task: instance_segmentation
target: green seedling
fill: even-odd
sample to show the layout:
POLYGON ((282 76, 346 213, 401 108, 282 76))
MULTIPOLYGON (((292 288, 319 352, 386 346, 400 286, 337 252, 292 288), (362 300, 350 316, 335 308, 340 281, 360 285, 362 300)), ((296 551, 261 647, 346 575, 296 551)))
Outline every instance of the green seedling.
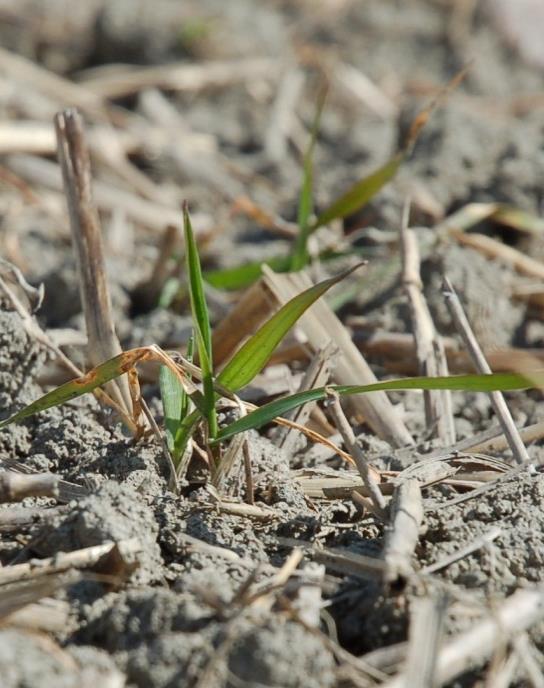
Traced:
POLYGON ((204 291, 204 285, 199 255, 189 215, 187 204, 185 203, 183 209, 186 267, 186 272, 188 276, 191 310, 196 341, 196 346, 202 374, 202 380, 206 415, 208 426, 208 431, 211 438, 216 436, 218 431, 215 404, 215 395, 213 379, 213 363, 211 330, 209 314, 204 291))
MULTIPOLYGON (((110 381, 129 372, 134 380, 136 365, 148 361, 157 361, 163 366, 160 375, 167 443, 176 465, 180 464, 189 440, 199 424, 204 423, 211 448, 238 434, 276 420, 289 411, 305 403, 326 399, 329 388, 342 396, 392 390, 452 390, 485 392, 518 390, 544 387, 544 370, 539 369, 526 373, 498 373, 494 374, 407 378, 368 385, 355 385, 313 389, 276 400, 265 405, 221 429, 217 428, 216 403, 222 397, 233 397, 234 393, 249 384, 266 365, 278 344, 309 307, 333 286, 353 272, 359 266, 311 287, 294 297, 267 321, 231 358, 215 380, 213 376, 210 323, 204 296, 200 263, 190 224, 189 214, 185 206, 184 211, 187 264, 193 321, 200 364, 200 370, 187 360, 179 364, 157 346, 141 347, 127 351, 99 365, 83 376, 58 387, 0 423, 0 428, 93 391, 110 381), (193 376, 202 380, 202 392, 193 381, 193 376)), ((134 387, 135 411, 139 408, 137 386, 134 387)))
POLYGON ((299 229, 291 257, 290 271, 296 271, 303 269, 309 261, 308 241, 311 231, 311 218, 313 211, 313 157, 322 113, 326 96, 325 90, 320 97, 311 133, 309 144, 304 156, 303 165, 303 180, 299 200, 297 220, 299 229))
MULTIPOLYGON (((464 79, 468 68, 464 68, 450 82, 414 119, 400 148, 392 157, 371 173, 356 182, 315 217, 312 217, 313 205, 313 157, 324 99, 321 97, 312 129, 309 144, 304 157, 301 189, 298 208, 298 222, 299 230, 290 256, 275 256, 265 262, 278 271, 284 272, 300 270, 308 263, 308 240, 317 229, 336 220, 344 219, 360 210, 372 200, 387 183, 391 181, 410 154, 420 134, 434 111, 454 88, 464 79)), ((214 272, 205 276, 215 287, 227 289, 244 288, 261 276, 260 263, 254 265, 214 272)))
POLYGON ((184 207, 184 218, 187 268, 191 306, 203 391, 197 389, 186 371, 157 346, 142 347, 125 352, 96 367, 84 376, 71 381, 50 392, 1 423, 0 427, 26 418, 36 413, 79 397, 132 370, 141 362, 153 360, 162 364, 160 379, 165 421, 167 443, 175 462, 179 462, 189 439, 200 421, 204 421, 211 441, 218 435, 216 405, 220 394, 232 394, 247 385, 266 365, 274 350, 287 333, 309 307, 333 286, 353 272, 358 266, 309 288, 289 301, 262 326, 228 362, 215 381, 212 366, 211 333, 198 254, 191 228, 188 210, 184 207))
MULTIPOLYGON (((424 390, 446 390, 480 392, 525 390, 544 387, 544 369, 536 369, 528 373, 501 373, 447 376, 443 377, 420 377, 391 380, 370 385, 334 386, 314 389, 284 397, 264 405, 220 430, 212 444, 222 442, 241 432, 260 427, 279 418, 285 413, 306 403, 325 399, 329 390, 335 391, 341 396, 370 393, 378 391, 424 390)), ((169 369, 177 379, 196 409, 181 419, 177 429, 177 435, 184 431, 189 437, 197 422, 206 417, 203 395, 190 384, 184 371, 167 355, 156 346, 147 346, 127 351, 94 368, 85 375, 64 384, 41 397, 0 423, 0 429, 14 422, 21 421, 49 408, 63 404, 95 389, 135 368, 138 364, 149 361, 157 361, 169 369)), ((218 394, 229 392, 221 385, 214 385, 218 394)), ((242 382, 246 374, 237 378, 242 382)), ((180 409, 178 400, 175 408, 180 409)))

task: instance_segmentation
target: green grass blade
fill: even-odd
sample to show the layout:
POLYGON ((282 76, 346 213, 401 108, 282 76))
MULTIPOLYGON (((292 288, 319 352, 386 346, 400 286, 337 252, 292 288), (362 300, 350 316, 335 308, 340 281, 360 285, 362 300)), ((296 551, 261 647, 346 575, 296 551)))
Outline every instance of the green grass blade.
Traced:
POLYGON ((204 284, 197 246, 190 220, 187 204, 185 203, 183 208, 186 266, 189 279, 191 309, 202 376, 204 396, 206 407, 206 416, 208 421, 209 433, 212 438, 217 434, 217 419, 215 407, 215 393, 213 385, 213 377, 211 331, 209 314, 204 291, 204 284))
POLYGON ((358 210, 368 203, 382 188, 389 181, 394 177, 405 157, 405 152, 400 152, 371 174, 360 180, 322 212, 311 226, 311 231, 336 219, 344 218, 358 210))
POLYGON ((341 274, 311 287, 289 301, 260 328, 241 348, 228 363, 218 377, 218 382, 227 388, 234 392, 240 389, 250 382, 264 367, 275 349, 290 329, 310 306, 321 296, 335 284, 343 279, 360 266, 355 267, 341 274))
POLYGON ((212 362, 209 357, 202 333, 200 332, 200 328, 196 325, 196 340, 200 366, 202 373, 202 384, 206 411, 205 414, 208 422, 209 434, 211 438, 215 437, 218 431, 217 416, 215 407, 216 395, 214 385, 212 362))
POLYGON ((544 387, 544 369, 539 369, 526 374, 514 373, 497 373, 486 375, 479 374, 438 377, 418 377, 386 381, 362 386, 334 386, 318 388, 275 400, 259 408, 222 429, 217 436, 216 441, 223 441, 241 432, 261 427, 293 409, 306 403, 326 399, 328 389, 334 390, 340 395, 349 395, 362 394, 378 391, 423 390, 450 390, 480 392, 519 390, 544 387))
MULTIPOLYGON (((187 415, 189 411, 189 397, 176 375, 166 366, 161 366, 159 374, 160 391, 163 408, 166 437, 168 448, 174 457, 179 453, 178 440, 178 436, 180 433, 180 425, 187 415)), ((187 344, 186 359, 192 364, 194 352, 194 333, 189 339, 187 344)))
POLYGON ((163 408, 166 439, 169 450, 173 452, 175 448, 175 438, 183 415, 184 401, 186 403, 186 396, 182 386, 178 378, 168 367, 164 365, 160 367, 159 376, 159 380, 161 399, 163 408))
POLYGON ((11 423, 23 420, 37 413, 62 404, 90 392, 125 373, 127 369, 127 359, 130 352, 125 352, 96 367, 84 376, 68 382, 62 385, 41 397, 10 417, 0 423, 0 428, 4 427, 11 423))
POLYGON ((308 245, 308 239, 311 233, 310 218, 313 211, 313 157, 317 139, 321 117, 325 100, 325 93, 323 93, 318 104, 313 124, 307 149, 304 156, 303 167, 303 178, 299 201, 297 222, 298 220, 299 231, 296 239, 291 262, 291 271, 297 271, 303 269, 309 260, 308 245))
MULTIPOLYGON (((53 407, 61 405, 90 392, 112 380, 124 374, 139 363, 151 360, 165 360, 162 358, 158 358, 152 347, 140 347, 123 352, 94 368, 85 375, 70 381, 49 392, 6 419, 0 422, 0 429, 12 423, 20 421, 53 407)), ((190 395, 191 400, 201 413, 205 413, 204 398, 199 390, 190 395)))
POLYGON ((236 290, 244 288, 254 283, 262 275, 262 264, 267 265, 276 272, 287 272, 291 264, 291 256, 275 256, 269 259, 253 262, 231 268, 207 271, 203 273, 205 281, 212 286, 220 289, 231 290, 236 290))
POLYGON ((203 345, 204 345, 209 358, 211 359, 211 332, 209 315, 204 290, 204 284, 198 250, 191 223, 187 205, 184 204, 183 212, 184 228, 186 263, 187 273, 189 278, 190 296, 192 313, 195 324, 195 329, 200 330, 203 345))
MULTIPOLYGON (((262 273, 262 266, 267 265, 276 272, 281 273, 288 272, 291 268, 293 258, 289 255, 277 255, 263 261, 258 261, 231 268, 208 271, 203 272, 204 280, 213 287, 226 290, 239 290, 249 286, 259 279, 262 273)), ((365 251, 356 247, 344 251, 334 251, 330 249, 326 249, 319 254, 319 261, 326 262, 348 256, 361 256, 365 251)))
POLYGON ((203 415, 198 409, 192 410, 192 412, 185 416, 179 424, 176 432, 174 448, 172 455, 175 467, 178 469, 180 460, 184 453, 186 446, 195 430, 197 424, 203 415))

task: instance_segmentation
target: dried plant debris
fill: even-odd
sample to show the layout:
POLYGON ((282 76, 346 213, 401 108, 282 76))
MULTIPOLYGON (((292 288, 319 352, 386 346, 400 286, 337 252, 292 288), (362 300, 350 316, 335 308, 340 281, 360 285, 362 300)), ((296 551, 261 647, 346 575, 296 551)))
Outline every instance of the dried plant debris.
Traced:
POLYGON ((542 12, 537 2, 507 3, 500 0, 384 2, 380 0, 303 2, 92 0, 80 4, 59 0, 3 0, 0 16, 0 684, 9 688, 356 688, 416 686, 542 686, 544 670, 544 421, 543 235, 542 200, 543 155, 541 50, 534 31, 542 12), (454 318, 443 295, 445 277, 459 295, 454 318))

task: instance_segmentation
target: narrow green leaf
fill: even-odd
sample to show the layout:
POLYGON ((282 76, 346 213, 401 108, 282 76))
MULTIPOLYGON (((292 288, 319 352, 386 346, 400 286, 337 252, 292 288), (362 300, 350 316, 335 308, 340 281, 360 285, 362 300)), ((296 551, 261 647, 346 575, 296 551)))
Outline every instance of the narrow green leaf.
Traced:
POLYGON ((127 357, 130 352, 125 352, 109 360, 92 370, 84 376, 68 382, 51 391, 25 407, 20 411, 0 423, 0 428, 4 427, 11 423, 20 421, 37 413, 62 404, 90 392, 125 373, 127 369, 126 365, 127 357))
MULTIPOLYGON (((0 422, 0 428, 25 419, 37 413, 65 403, 92 391, 110 381, 124 374, 140 362, 151 360, 162 360, 155 355, 151 347, 139 347, 120 354, 94 368, 85 375, 70 381, 49 392, 6 419, 0 422)), ((197 390, 189 396, 200 413, 205 414, 206 409, 201 392, 197 390)))
POLYGON ((202 374, 204 396, 210 437, 215 437, 218 428, 215 406, 215 393, 213 385, 212 343, 210 321, 204 290, 204 284, 197 246, 190 220, 187 204, 184 204, 183 211, 186 260, 187 273, 189 278, 191 308, 196 338, 197 347, 202 374))
POLYGON ((336 219, 344 218, 358 210, 368 203, 396 173, 405 157, 405 152, 401 151, 378 169, 355 184, 320 214, 311 227, 312 231, 336 219))
POLYGON ((216 396, 214 386, 213 371, 212 362, 209 357, 202 334, 197 324, 195 324, 197 348, 199 353, 199 361, 202 374, 202 382, 206 411, 206 417, 208 421, 209 434, 211 438, 215 437, 218 431, 217 416, 215 406, 216 396))
POLYGON ((159 380, 161 399, 163 408, 166 439, 170 452, 174 452, 176 434, 178 430, 183 414, 184 399, 186 396, 182 386, 178 378, 168 367, 164 365, 160 367, 159 376, 159 380))
POLYGON ((288 272, 291 262, 291 256, 275 256, 269 259, 253 262, 231 268, 208 271, 204 272, 204 278, 207 283, 216 288, 228 290, 237 290, 249 286, 259 279, 262 273, 262 265, 267 265, 276 272, 288 272))
POLYGON ((299 200, 297 222, 298 220, 299 231, 296 240, 292 256, 291 267, 291 271, 298 271, 305 267, 309 260, 308 245, 308 239, 311 233, 310 218, 313 211, 313 157, 316 144, 318 131, 326 95, 324 92, 319 100, 311 132, 308 146, 304 156, 303 169, 303 180, 299 200))
MULTIPOLYGON (((262 266, 267 265, 276 272, 281 273, 287 272, 291 269, 292 259, 291 255, 281 256, 278 255, 266 260, 254 262, 231 268, 206 271, 203 274, 205 281, 212 286, 220 289, 229 290, 238 290, 249 286, 259 279, 262 273, 262 266)), ((358 256, 362 255, 364 251, 356 247, 353 247, 345 251, 335 251, 327 249, 319 254, 319 259, 322 263, 348 256, 358 256)))
POLYGON ((199 255, 198 250, 191 223, 187 205, 185 204, 183 210, 186 263, 187 272, 189 279, 190 297, 193 319, 201 334, 203 343, 210 359, 212 358, 211 353, 211 332, 209 315, 204 290, 204 285, 199 255))
POLYGON ((262 326, 241 348, 228 363, 218 377, 218 382, 233 392, 239 390, 251 381, 262 369, 268 361, 274 350, 290 329, 311 305, 330 288, 361 266, 357 266, 341 274, 311 287, 289 301, 262 326))
POLYGON ((544 384, 544 369, 539 369, 526 374, 516 373, 497 373, 485 375, 467 375, 436 377, 418 377, 394 380, 359 386, 331 386, 310 390, 272 401, 225 427, 218 434, 216 442, 225 440, 241 432, 261 427, 295 408, 309 402, 319 401, 326 398, 328 389, 335 391, 340 395, 349 395, 362 394, 378 391, 423 390, 450 390, 480 392, 521 390, 531 388, 541 388, 544 384))
POLYGON ((203 414, 197 409, 196 409, 184 417, 178 427, 175 440, 175 446, 172 455, 176 469, 178 469, 180 461, 185 451, 186 446, 195 430, 197 424, 203 414))

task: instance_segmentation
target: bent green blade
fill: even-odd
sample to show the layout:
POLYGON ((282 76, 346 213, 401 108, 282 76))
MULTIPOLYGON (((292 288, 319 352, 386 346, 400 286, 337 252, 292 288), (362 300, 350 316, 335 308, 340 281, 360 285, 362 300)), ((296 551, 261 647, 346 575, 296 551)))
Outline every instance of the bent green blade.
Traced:
POLYGON ((124 352, 98 366, 82 377, 70 381, 49 392, 6 419, 0 422, 0 428, 4 427, 11 423, 25 419, 37 413, 62 404, 90 392, 127 372, 126 360, 128 352, 124 352))
POLYGON ((351 188, 336 200, 322 212, 311 226, 312 231, 336 219, 342 219, 354 213, 368 203, 397 172, 406 155, 404 151, 401 151, 374 172, 355 183, 351 188))
POLYGON ((334 391, 341 395, 363 394, 378 391, 424 390, 444 390, 482 392, 522 390, 532 388, 540 388, 544 386, 544 369, 538 369, 529 373, 497 373, 482 375, 477 374, 439 377, 418 377, 393 380, 366 385, 352 386, 346 385, 317 388, 275 400, 257 409, 222 429, 218 434, 216 441, 223 441, 241 432, 258 428, 268 423, 303 404, 326 399, 328 390, 334 391))
MULTIPOLYGON (((149 360, 158 360, 150 347, 140 347, 123 352, 96 367, 84 375, 70 381, 49 392, 6 419, 0 422, 0 429, 12 423, 23 420, 35 414, 63 404, 90 392, 110 381, 126 373, 130 369, 134 368, 137 364, 149 360)), ((200 391, 197 390, 190 394, 191 400, 200 411, 204 414, 204 400, 200 391)))
POLYGON ((361 263, 353 268, 311 287, 293 298, 268 320, 240 349, 227 364, 217 379, 221 385, 234 392, 245 386, 263 369, 277 346, 291 328, 311 305, 334 285, 346 277, 363 264, 361 263))
POLYGON ((198 250, 190 220, 187 203, 184 203, 183 210, 185 246, 186 256, 186 267, 189 280, 190 301, 199 358, 201 368, 205 403, 210 436, 214 437, 217 433, 217 420, 215 408, 215 394, 213 386, 212 341, 209 313, 204 291, 204 284, 198 250))

